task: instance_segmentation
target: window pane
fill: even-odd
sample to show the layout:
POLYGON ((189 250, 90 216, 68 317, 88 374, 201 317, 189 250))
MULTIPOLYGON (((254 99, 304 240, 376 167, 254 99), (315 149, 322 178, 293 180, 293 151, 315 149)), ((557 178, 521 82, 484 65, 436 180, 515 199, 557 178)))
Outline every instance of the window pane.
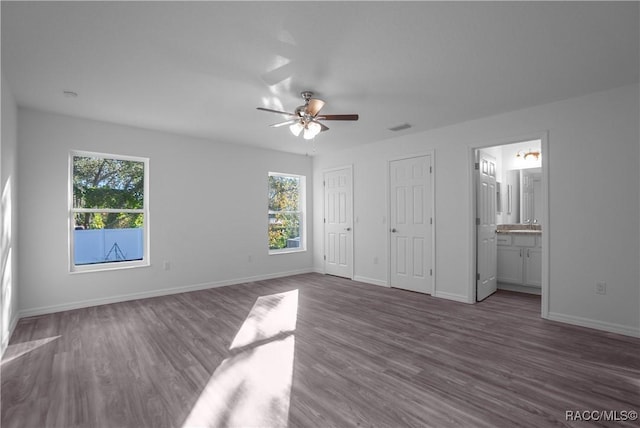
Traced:
POLYGON ((77 230, 103 229, 143 228, 144 224, 144 215, 141 213, 74 213, 74 228, 77 230))
POLYGON ((269 213, 269 227, 268 231, 269 241, 269 249, 300 248, 300 227, 301 213, 269 213))
POLYGON ((138 260, 142 260, 144 248, 144 215, 128 213, 77 213, 73 216, 75 221, 74 240, 74 264, 79 265, 105 263, 138 260))
POLYGON ((144 197, 144 163, 137 161, 79 156, 73 156, 73 182, 74 208, 103 208, 126 209, 142 209, 144 197))
POLYGON ((269 211, 299 211, 300 179, 299 177, 284 176, 277 176, 273 175, 269 177, 269 211))

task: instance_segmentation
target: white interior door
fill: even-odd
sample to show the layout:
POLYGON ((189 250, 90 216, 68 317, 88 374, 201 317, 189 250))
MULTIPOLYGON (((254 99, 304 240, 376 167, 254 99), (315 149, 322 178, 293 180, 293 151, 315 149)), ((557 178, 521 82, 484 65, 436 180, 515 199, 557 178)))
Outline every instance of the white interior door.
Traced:
POLYGON ((352 207, 352 169, 350 167, 342 169, 324 172, 324 233, 325 237, 324 242, 325 273, 351 279, 353 275, 353 235, 352 224, 353 220, 352 207))
POLYGON ((389 165, 390 215, 390 286, 430 294, 433 290, 432 241, 433 237, 432 196, 432 181, 431 155, 393 161, 389 165))
POLYGON ((477 153, 476 171, 477 175, 477 202, 476 217, 477 239, 477 267, 476 290, 477 301, 483 300, 497 290, 497 237, 496 232, 497 228, 496 221, 496 162, 495 158, 480 150, 477 153))

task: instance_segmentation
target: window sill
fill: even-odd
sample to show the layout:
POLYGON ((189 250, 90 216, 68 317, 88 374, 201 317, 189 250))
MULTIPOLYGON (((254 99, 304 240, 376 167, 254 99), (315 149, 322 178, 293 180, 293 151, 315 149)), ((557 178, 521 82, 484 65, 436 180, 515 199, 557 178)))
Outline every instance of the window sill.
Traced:
POLYGON ((285 254, 298 253, 307 252, 306 248, 288 248, 290 249, 273 250, 269 250, 269 255, 276 255, 285 254))
POLYGON ((100 272, 120 270, 140 268, 150 267, 152 265, 148 262, 145 261, 141 262, 134 262, 136 263, 128 262, 114 263, 95 265, 84 265, 72 267, 69 272, 71 274, 80 274, 85 273, 100 272))

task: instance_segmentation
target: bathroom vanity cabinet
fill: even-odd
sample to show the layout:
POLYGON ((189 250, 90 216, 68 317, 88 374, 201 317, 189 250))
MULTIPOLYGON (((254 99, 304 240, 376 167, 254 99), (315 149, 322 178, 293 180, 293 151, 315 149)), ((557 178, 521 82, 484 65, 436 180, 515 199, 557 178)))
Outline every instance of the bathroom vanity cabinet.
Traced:
MULTIPOLYGON (((525 287, 534 287, 537 289, 541 289, 541 273, 542 269, 541 256, 541 233, 530 233, 526 234, 512 233, 499 233, 497 239, 497 282, 504 283, 525 287)), ((539 291, 530 290, 532 292, 539 293, 539 291)))

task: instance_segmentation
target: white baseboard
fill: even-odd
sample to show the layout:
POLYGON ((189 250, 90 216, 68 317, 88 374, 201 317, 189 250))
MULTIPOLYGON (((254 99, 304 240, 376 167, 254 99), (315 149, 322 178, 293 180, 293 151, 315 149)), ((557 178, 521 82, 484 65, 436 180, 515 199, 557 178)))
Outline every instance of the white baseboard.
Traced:
POLYGON ((353 279, 355 281, 361 282, 365 283, 379 286, 386 287, 388 288, 389 286, 386 281, 383 281, 366 277, 356 275, 353 279))
POLYGON ((434 297, 446 299, 464 303, 472 303, 468 301, 468 297, 466 295, 462 295, 451 293, 444 292, 436 290, 436 291, 433 295, 434 297))
POLYGON ((634 337, 640 337, 640 328, 637 328, 629 326, 606 322, 585 318, 563 314, 549 312, 547 319, 552 321, 556 321, 604 331, 634 337))
POLYGON ((175 287, 164 289, 141 292, 73 302, 57 305, 19 310, 18 318, 30 317, 58 312, 127 301, 182 293, 238 284, 258 281, 302 274, 314 272, 312 268, 299 270, 260 275, 249 277, 210 282, 179 287, 175 287))
POLYGON ((504 290, 517 292, 530 294, 537 295, 541 295, 541 288, 537 287, 532 287, 519 285, 515 284, 505 283, 498 283, 497 287, 499 291, 500 290, 504 290))

